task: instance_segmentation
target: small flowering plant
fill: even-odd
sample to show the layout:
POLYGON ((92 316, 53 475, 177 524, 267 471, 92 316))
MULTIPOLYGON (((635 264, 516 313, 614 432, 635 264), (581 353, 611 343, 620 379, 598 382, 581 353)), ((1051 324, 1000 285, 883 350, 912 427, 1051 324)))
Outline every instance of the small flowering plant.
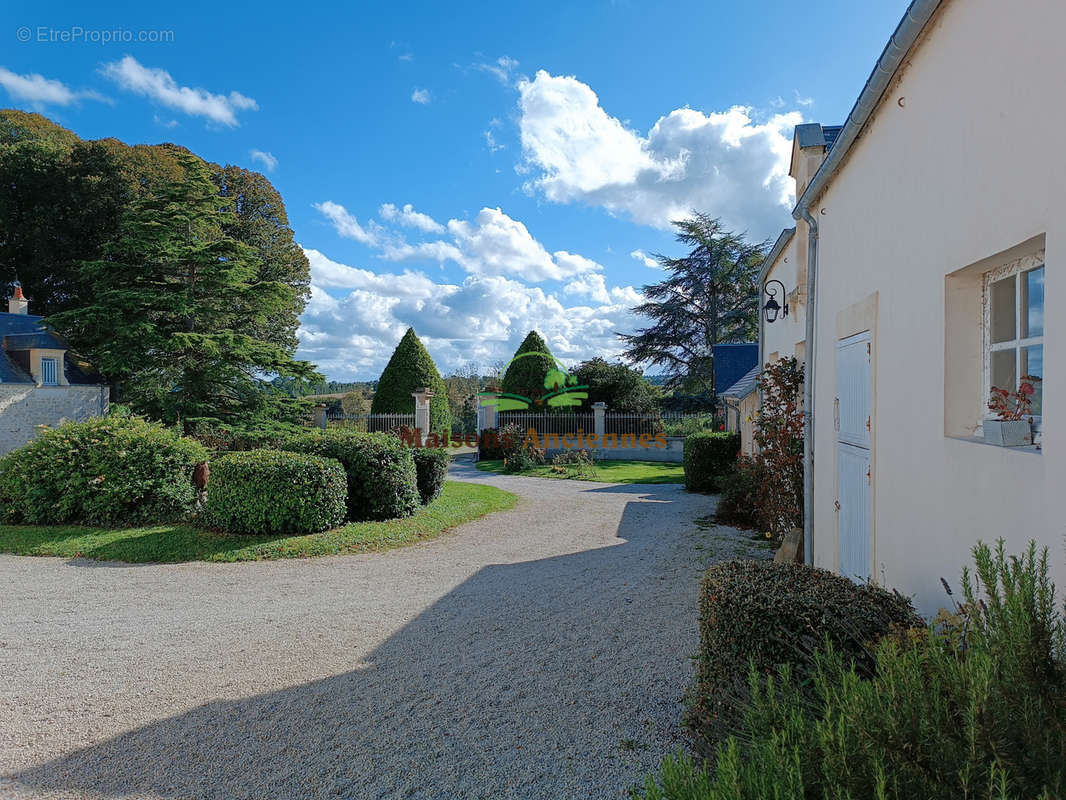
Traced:
POLYGON ((1034 384, 1039 382, 1040 378, 1033 376, 1023 376, 1017 391, 1011 391, 997 387, 991 387, 988 407, 1001 421, 1015 421, 1027 418, 1032 422, 1031 408, 1036 389, 1034 384))

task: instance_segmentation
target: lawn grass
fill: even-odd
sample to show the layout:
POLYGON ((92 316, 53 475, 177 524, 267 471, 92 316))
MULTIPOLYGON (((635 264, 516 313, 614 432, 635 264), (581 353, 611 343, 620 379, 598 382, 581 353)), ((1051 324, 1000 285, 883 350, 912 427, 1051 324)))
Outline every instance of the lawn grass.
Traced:
POLYGON ((226 562, 310 557, 382 550, 432 538, 449 529, 492 512, 511 508, 517 500, 515 495, 490 486, 459 482, 447 482, 440 497, 408 518, 376 522, 351 523, 322 533, 295 536, 273 535, 269 536, 227 535, 210 532, 185 524, 177 524, 130 528, 102 528, 79 526, 48 526, 0 525, 0 551, 20 555, 75 557, 136 563, 170 563, 192 561, 226 562))
MULTIPOLYGON (((651 484, 684 483, 684 474, 683 465, 679 463, 630 460, 596 461, 594 475, 587 477, 576 477, 572 479, 614 483, 633 484, 651 484)), ((550 464, 536 466, 520 474, 525 476, 567 479, 570 475, 553 472, 550 464)), ((477 469, 484 471, 499 474, 503 473, 503 460, 487 460, 477 462, 477 469)))

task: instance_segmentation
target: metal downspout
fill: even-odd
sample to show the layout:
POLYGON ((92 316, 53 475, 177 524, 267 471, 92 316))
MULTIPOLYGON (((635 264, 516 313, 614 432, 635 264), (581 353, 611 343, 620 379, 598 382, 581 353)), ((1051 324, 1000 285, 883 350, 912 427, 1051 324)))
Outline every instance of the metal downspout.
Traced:
POLYGON ((819 236, 818 224, 805 205, 798 209, 809 227, 808 236, 805 330, 804 431, 804 526, 803 531, 804 553, 804 563, 813 567, 813 518, 814 496, 814 444, 815 422, 814 414, 815 356, 815 324, 817 272, 817 251, 819 236))
MULTIPOLYGON (((764 281, 760 281, 758 291, 758 301, 757 305, 758 323, 758 374, 761 375, 765 362, 764 344, 765 328, 764 316, 762 304, 764 281)), ((757 387, 758 395, 757 400, 758 408, 761 409, 763 396, 761 385, 757 383, 757 387)))

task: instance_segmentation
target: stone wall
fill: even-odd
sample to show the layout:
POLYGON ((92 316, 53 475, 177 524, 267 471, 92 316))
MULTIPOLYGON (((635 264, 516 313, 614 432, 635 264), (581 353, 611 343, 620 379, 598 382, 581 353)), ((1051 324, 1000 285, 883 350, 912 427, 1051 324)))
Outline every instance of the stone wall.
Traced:
POLYGON ((89 386, 77 385, 50 387, 41 387, 25 384, 0 384, 0 454, 6 453, 25 444, 33 438, 39 425, 55 426, 68 421, 79 421, 107 413, 109 392, 106 386, 89 386))

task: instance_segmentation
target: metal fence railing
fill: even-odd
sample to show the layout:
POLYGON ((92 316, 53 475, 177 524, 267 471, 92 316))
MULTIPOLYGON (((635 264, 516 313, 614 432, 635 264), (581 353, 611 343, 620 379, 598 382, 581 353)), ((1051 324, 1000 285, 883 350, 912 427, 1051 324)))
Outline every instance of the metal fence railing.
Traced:
POLYGON ((405 414, 357 414, 331 413, 327 412, 326 417, 327 426, 366 432, 387 432, 405 427, 413 428, 415 424, 415 413, 405 414))
POLYGON ((516 425, 524 431, 532 428, 536 430, 538 434, 576 434, 581 431, 590 433, 594 431, 594 414, 586 412, 566 413, 542 413, 518 411, 505 411, 498 414, 498 426, 516 425))
MULTIPOLYGON (((604 416, 604 434, 615 434, 685 436, 702 430, 721 430, 723 423, 721 416, 708 413, 632 413, 607 411, 604 416)), ((520 411, 499 412, 497 424, 501 427, 510 424, 518 425, 522 430, 534 429, 541 434, 576 434, 580 430, 587 433, 595 431, 595 414, 586 412, 566 413, 544 413, 520 411)))

